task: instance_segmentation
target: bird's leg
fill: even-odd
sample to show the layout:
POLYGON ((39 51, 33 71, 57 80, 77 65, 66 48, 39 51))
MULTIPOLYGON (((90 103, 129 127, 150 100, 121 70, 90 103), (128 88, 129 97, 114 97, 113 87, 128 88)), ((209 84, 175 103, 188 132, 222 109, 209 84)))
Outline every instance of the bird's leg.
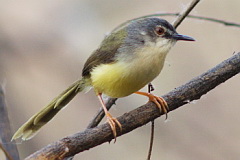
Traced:
POLYGON ((107 120, 110 126, 113 133, 113 134, 115 141, 113 142, 116 142, 117 133, 116 128, 116 124, 120 129, 121 131, 122 129, 122 127, 120 123, 116 118, 112 117, 112 116, 108 111, 106 107, 104 102, 103 101, 101 94, 99 92, 98 97, 99 99, 104 111, 107 118, 107 120))
POLYGON ((142 92, 138 92, 140 91, 134 93, 137 93, 135 94, 143 95, 149 97, 149 101, 151 101, 155 103, 162 113, 163 112, 166 116, 166 120, 168 116, 167 114, 168 110, 168 105, 166 101, 161 97, 156 96, 150 93, 142 92))

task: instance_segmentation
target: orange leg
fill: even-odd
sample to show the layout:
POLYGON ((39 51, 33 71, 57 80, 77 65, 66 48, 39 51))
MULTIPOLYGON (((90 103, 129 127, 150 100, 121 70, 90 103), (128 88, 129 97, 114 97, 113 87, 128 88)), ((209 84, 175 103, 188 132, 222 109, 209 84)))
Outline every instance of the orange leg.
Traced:
POLYGON ((115 141, 113 142, 116 142, 117 133, 116 128, 116 124, 120 129, 121 131, 122 129, 122 127, 120 123, 116 118, 112 117, 112 116, 108 111, 106 107, 104 102, 103 101, 101 94, 98 94, 98 97, 102 106, 104 111, 107 118, 107 120, 112 130, 115 141))
POLYGON ((167 118, 168 106, 166 101, 161 97, 156 96, 150 93, 142 92, 138 92, 140 91, 134 93, 137 93, 135 94, 143 95, 149 97, 149 101, 151 101, 155 103, 162 113, 163 112, 166 116, 166 120, 167 118))

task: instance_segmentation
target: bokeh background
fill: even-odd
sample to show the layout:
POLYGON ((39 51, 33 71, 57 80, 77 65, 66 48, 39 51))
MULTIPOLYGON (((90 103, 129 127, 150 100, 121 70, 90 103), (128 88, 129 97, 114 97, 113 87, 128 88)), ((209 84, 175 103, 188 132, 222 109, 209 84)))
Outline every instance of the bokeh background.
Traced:
MULTIPOLYGON (((133 0, 100 0, 60 0, 56 1, 48 0, 35 1, 30 0, 14 1, 2 1, 0 7, 0 83, 4 85, 11 124, 13 131, 17 130, 23 123, 73 82, 80 77, 82 68, 86 59, 99 45, 105 34, 109 32, 118 25, 127 20, 141 16, 155 13, 178 12, 184 9, 191 0, 149 0, 145 1, 133 0)), ((240 78, 238 75, 217 87, 199 100, 184 106, 170 113, 167 121, 162 117, 156 120, 155 138, 152 159, 157 160, 161 159, 172 160, 196 160, 209 159, 214 160, 239 159, 240 151, 240 110, 239 106, 240 78)), ((231 56, 235 52, 240 52, 240 28, 229 27, 210 22, 191 19, 186 19, 178 29, 179 33, 194 37, 197 42, 178 42, 167 57, 167 61, 161 75, 153 82, 155 89, 154 94, 161 95, 186 82, 231 56)), ((80 94, 48 124, 44 127, 38 135, 29 141, 17 144, 21 159, 52 142, 71 134, 84 130, 87 125, 101 106, 91 90, 88 94, 80 94)), ((75 159, 120 160, 141 160, 146 159, 148 150, 150 134, 150 123, 117 139, 117 143, 106 143, 78 155, 75 159)), ((240 0, 209 0, 200 2, 191 14, 217 18, 238 23, 240 22, 240 0)), ((145 103, 148 99, 134 95, 117 100, 117 105, 110 110, 114 116, 119 116, 145 103)), ((175 17, 163 17, 171 22, 175 17)))

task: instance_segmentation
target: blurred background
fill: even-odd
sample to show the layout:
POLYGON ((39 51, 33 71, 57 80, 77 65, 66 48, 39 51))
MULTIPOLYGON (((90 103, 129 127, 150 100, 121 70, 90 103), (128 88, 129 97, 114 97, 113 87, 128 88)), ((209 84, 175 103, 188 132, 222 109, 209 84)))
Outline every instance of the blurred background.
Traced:
MULTIPOLYGON (((80 78, 83 65, 90 54, 97 48, 104 37, 104 35, 123 22, 140 16, 157 13, 181 12, 191 0, 150 0, 146 1, 132 0, 123 0, 119 1, 111 0, 62 0, 54 1, 50 0, 34 1, 30 0, 16 1, 1 1, 0 8, 0 83, 4 85, 11 124, 14 132, 33 115, 73 82, 80 78)), ((204 159, 219 160, 229 159, 234 160, 239 159, 240 151, 240 120, 239 111, 240 77, 238 75, 217 87, 199 100, 184 106, 170 113, 167 121, 162 117, 155 121, 155 137, 152 160, 164 159, 169 160, 200 160, 204 159)), ((164 94, 178 86, 183 84, 224 60, 240 50, 240 28, 229 27, 210 22, 191 19, 185 19, 178 29, 179 33, 194 37, 197 42, 178 42, 167 57, 167 61, 161 75, 153 83, 155 89, 154 93, 159 96, 164 94)), ((84 130, 100 107, 98 100, 91 90, 88 94, 80 94, 48 124, 42 128, 39 134, 31 140, 17 144, 21 159, 43 147, 65 136, 84 130)), ((141 160, 146 159, 149 145, 150 133, 150 123, 144 126, 118 138, 116 143, 107 143, 79 154, 75 159, 120 160, 141 160)), ((240 0, 210 0, 200 2, 190 14, 216 18, 233 22, 240 23, 240 0)), ((148 98, 142 98, 135 94, 125 98, 119 99, 116 106, 111 109, 111 113, 117 117, 147 102, 148 98)), ((171 22, 176 18, 173 17, 163 17, 171 22)))

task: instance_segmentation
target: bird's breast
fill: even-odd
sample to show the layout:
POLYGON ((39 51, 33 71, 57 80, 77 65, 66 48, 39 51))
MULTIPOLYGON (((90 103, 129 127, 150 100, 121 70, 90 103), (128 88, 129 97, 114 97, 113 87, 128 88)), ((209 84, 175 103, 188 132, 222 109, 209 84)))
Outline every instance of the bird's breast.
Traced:
POLYGON ((93 69, 91 73, 91 82, 94 89, 97 93, 103 93, 111 97, 117 98, 127 96, 139 90, 154 79, 161 72, 165 59, 167 52, 161 52, 158 48, 154 47, 145 47, 144 49, 140 49, 136 51, 134 55, 124 55, 127 56, 134 56, 128 58, 120 57, 116 62, 109 64, 102 64, 93 69))

